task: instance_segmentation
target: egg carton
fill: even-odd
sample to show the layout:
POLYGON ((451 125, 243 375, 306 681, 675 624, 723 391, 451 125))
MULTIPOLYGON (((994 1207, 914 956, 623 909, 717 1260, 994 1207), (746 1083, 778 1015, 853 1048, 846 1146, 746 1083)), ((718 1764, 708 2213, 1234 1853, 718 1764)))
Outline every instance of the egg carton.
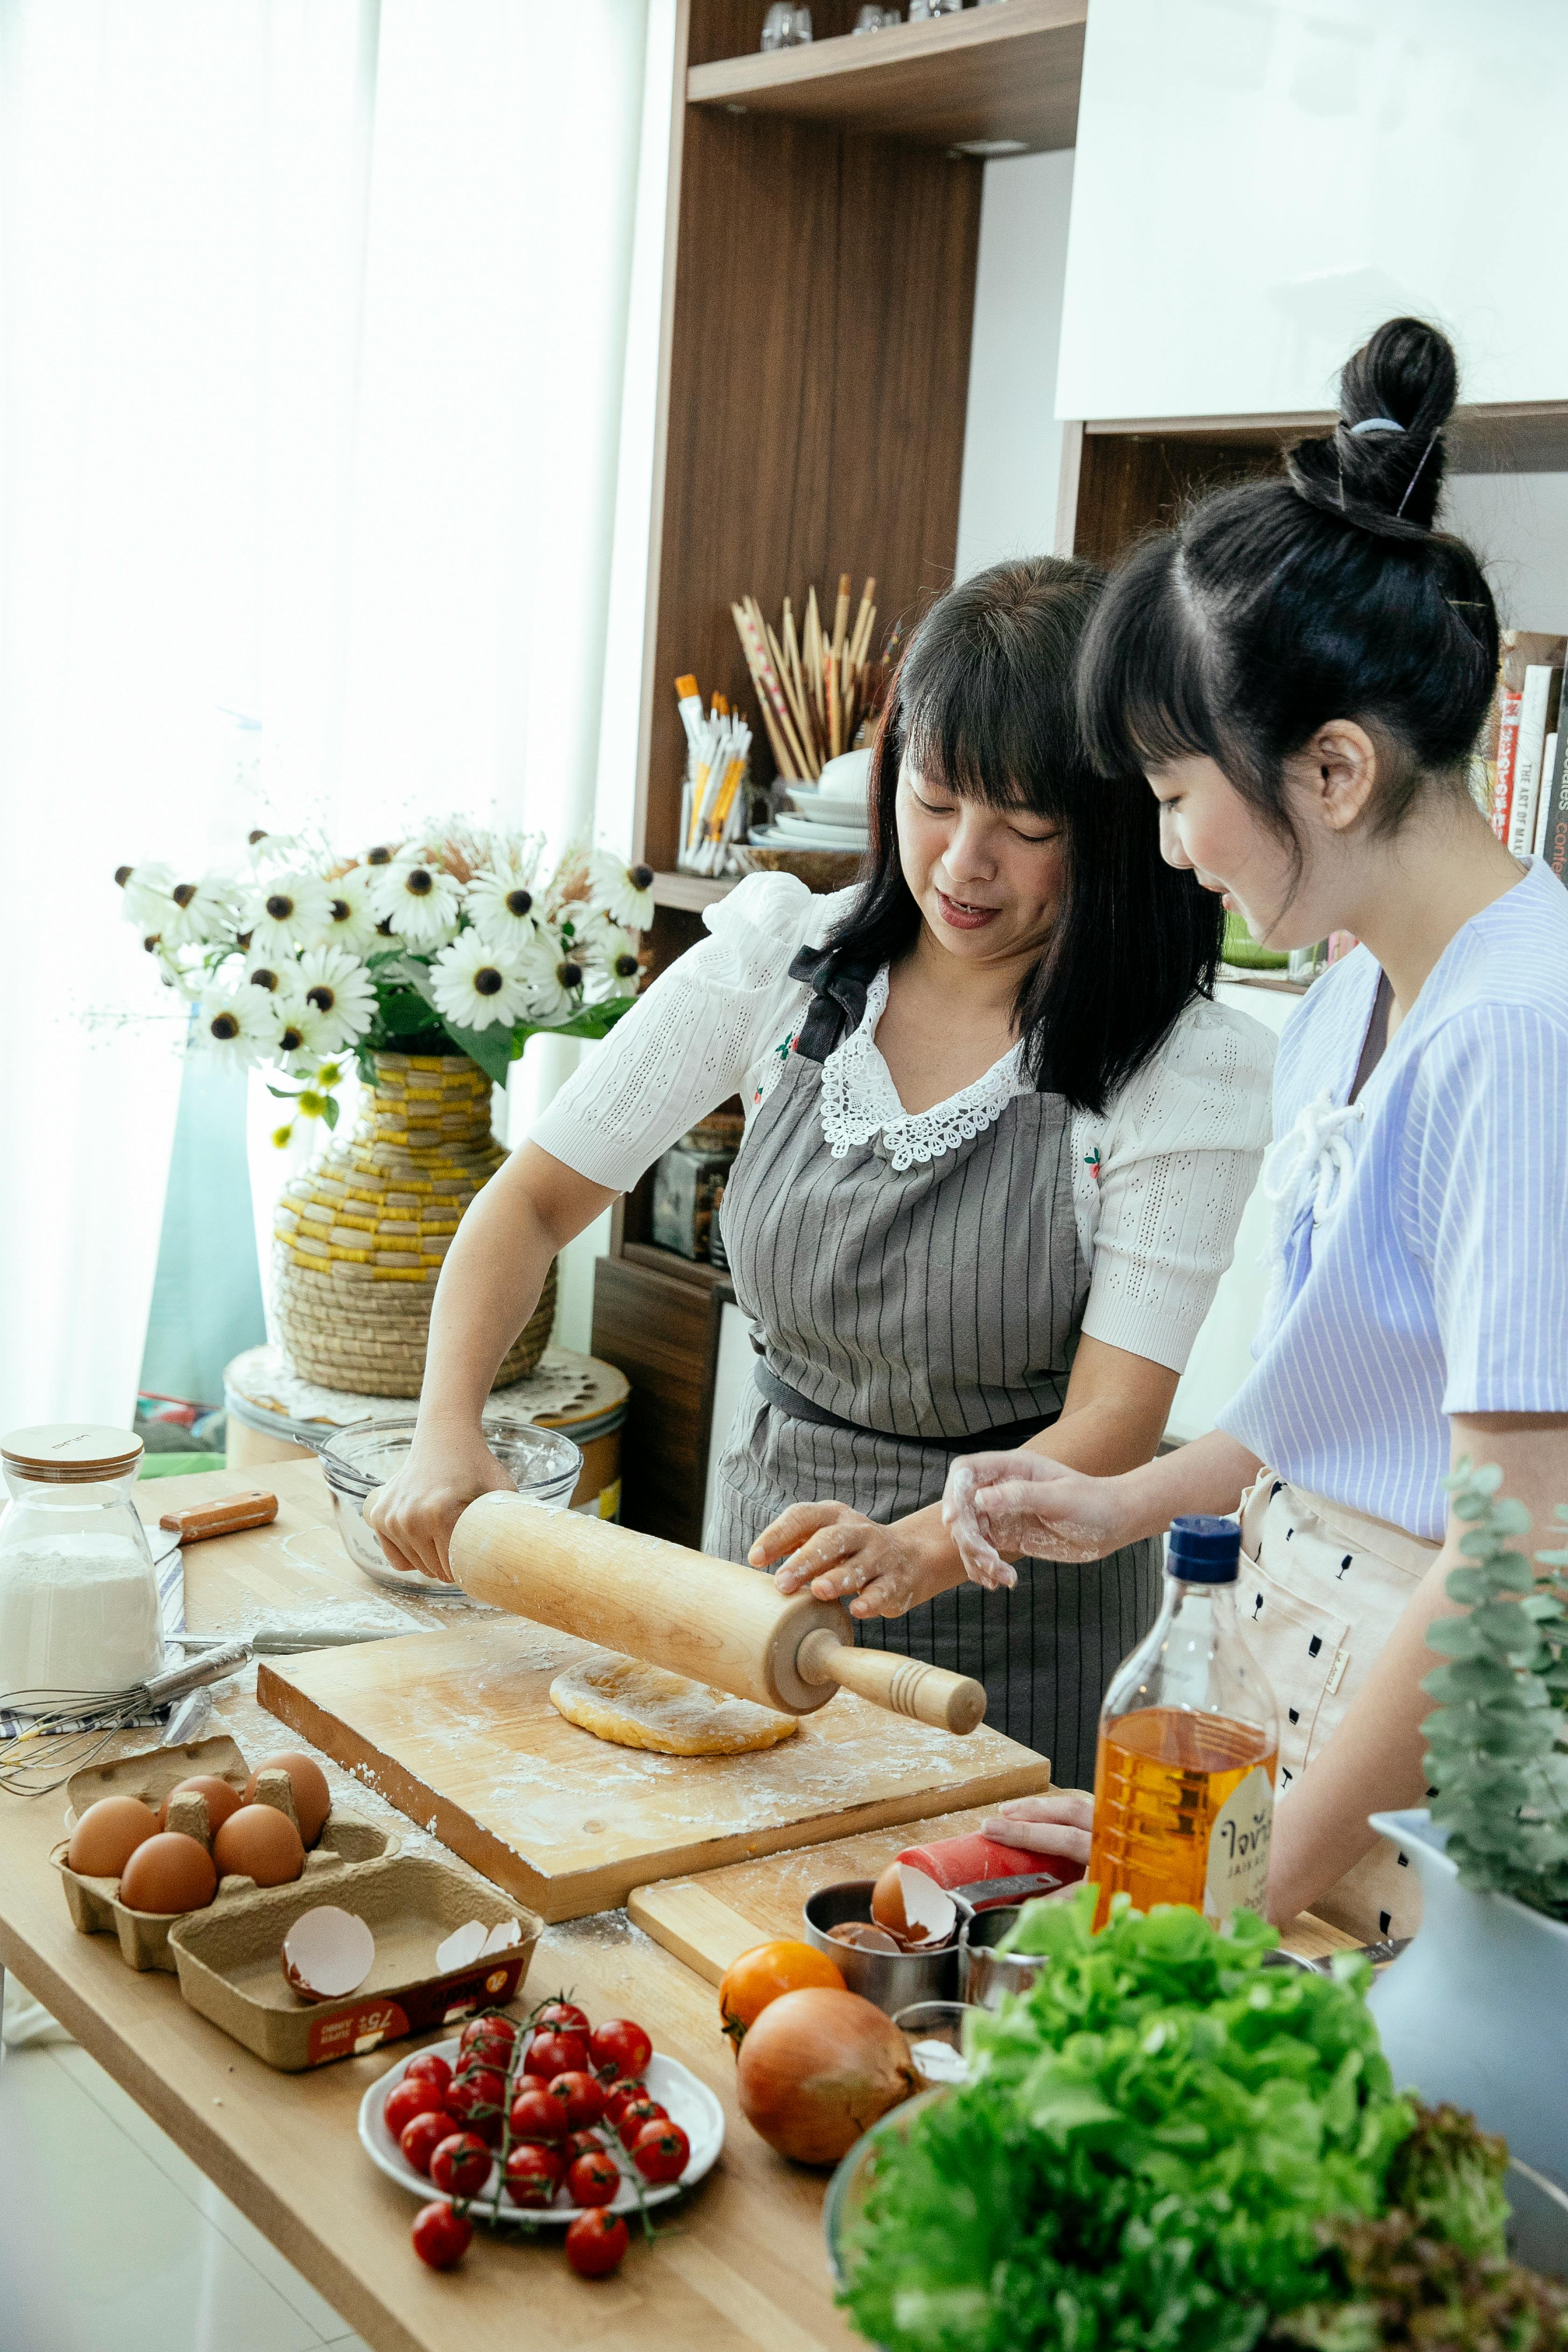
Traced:
POLYGON ((188 1913, 175 1922, 168 1942, 185 2002, 270 2065, 295 2073, 370 2051, 385 2042, 453 2026, 480 2010, 505 2007, 523 1982, 544 1922, 455 1860, 397 1852, 353 1870, 348 1885, 314 1886, 306 1879, 188 1913), (353 1910, 370 1927, 376 1949, 369 1975, 352 1995, 311 2002, 290 1987, 280 1961, 284 1937, 300 1916, 323 1899, 353 1910), (519 1939, 501 1950, 443 1970, 435 1964, 438 1948, 453 1931, 474 1920, 488 1929, 516 1923, 519 1939))
MULTIPOLYGON (((157 1809, 170 1797, 168 1827, 196 1837, 210 1851, 211 1832, 205 1800, 194 1791, 170 1796, 181 1780, 202 1774, 218 1778, 242 1790, 252 1771, 233 1738, 222 1735, 179 1746, 154 1748, 78 1772, 67 1784, 68 1828, 89 1805, 108 1795, 132 1796, 157 1809)), ((170 1946, 170 1931, 182 1918, 229 1912, 266 1893, 248 1875, 222 1876, 211 1903, 197 1913, 154 1914, 134 1910, 119 1900, 117 1877, 89 1876, 72 1870, 66 1862, 68 1838, 54 1848, 49 1858, 60 1874, 72 1922, 79 1932, 114 1934, 124 1961, 135 1970, 179 1971, 170 1946)), ((362 1867, 397 1851, 399 1836, 362 1817, 332 1811, 305 1860, 304 1872, 289 1889, 305 1896, 300 1907, 332 1900, 362 1867)), ((254 1800, 281 1811, 299 1827, 290 1782, 286 1771, 262 1771, 254 1800)))

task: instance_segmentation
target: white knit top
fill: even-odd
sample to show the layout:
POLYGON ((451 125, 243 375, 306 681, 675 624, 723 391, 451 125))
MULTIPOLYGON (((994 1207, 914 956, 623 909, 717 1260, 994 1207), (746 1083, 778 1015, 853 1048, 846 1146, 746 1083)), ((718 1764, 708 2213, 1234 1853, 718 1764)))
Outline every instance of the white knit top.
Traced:
MULTIPOLYGON (((1083 1331, 1180 1372, 1232 1255, 1235 1233, 1268 1138, 1274 1038, 1257 1021, 1194 998, 1158 1052, 1099 1115, 1074 1114, 1074 1204, 1080 1244, 1092 1274, 1083 1331)), ((753 875, 705 914, 710 936, 672 964, 584 1061, 533 1128, 531 1140, 595 1183, 624 1192, 688 1129, 737 1093, 750 1116, 773 1087, 810 999, 809 985, 789 979, 788 966, 801 946, 821 946, 853 895, 813 896, 795 877, 753 875)), ((1029 1080, 1020 1076, 1021 1044, 958 1096, 917 1115, 905 1112, 874 1036, 888 995, 885 973, 869 987, 865 1022, 823 1064, 824 1140, 837 1152, 879 1139, 895 1169, 933 1159, 990 1125, 1029 1080)))

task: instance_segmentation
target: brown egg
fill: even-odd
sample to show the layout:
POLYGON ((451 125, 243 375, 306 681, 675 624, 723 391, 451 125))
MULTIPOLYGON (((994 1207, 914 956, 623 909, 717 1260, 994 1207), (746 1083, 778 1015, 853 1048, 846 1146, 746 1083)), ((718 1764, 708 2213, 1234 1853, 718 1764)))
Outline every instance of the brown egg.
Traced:
POLYGON ((209 1832, 214 1833, 242 1802, 241 1792, 230 1783, 214 1775, 197 1775, 181 1780, 163 1801, 157 1816, 159 1830, 166 1826, 171 1801, 174 1796, 184 1793, 193 1793, 201 1796, 206 1802, 209 1832))
POLYGON ((163 1832, 146 1840, 133 1852, 121 1876, 119 1892, 120 1901, 132 1910, 168 1916, 204 1906, 212 1901, 218 1877, 212 1859, 198 1841, 179 1832, 163 1832))
POLYGON ((244 1805, 226 1821, 214 1837, 213 1856, 220 1874, 247 1875, 259 1886, 272 1886, 299 1879, 304 1867, 304 1847, 293 1824, 278 1808, 258 1803, 244 1805))
POLYGON ((331 1801, 329 1786, 321 1767, 309 1756, 298 1751, 288 1751, 268 1759, 252 1773, 244 1791, 244 1801, 247 1806, 255 1800, 261 1772, 282 1769, 289 1773, 300 1834, 306 1846, 314 1846, 330 1812, 331 1801))
POLYGON ((159 1830, 161 1820, 143 1801, 131 1796, 111 1796, 98 1801, 84 1810, 72 1832, 67 1853, 68 1867, 84 1875, 119 1877, 134 1850, 159 1830))

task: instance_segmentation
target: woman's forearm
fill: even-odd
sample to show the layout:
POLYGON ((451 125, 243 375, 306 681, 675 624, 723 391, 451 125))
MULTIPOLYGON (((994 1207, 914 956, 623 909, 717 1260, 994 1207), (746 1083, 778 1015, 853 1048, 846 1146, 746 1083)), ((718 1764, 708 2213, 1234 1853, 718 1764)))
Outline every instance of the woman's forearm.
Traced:
POLYGON ((523 1145, 481 1191, 464 1215, 446 1257, 433 1305, 419 1417, 421 1433, 458 1425, 476 1428, 501 1360, 539 1302, 552 1257, 617 1196, 568 1170, 534 1146, 523 1145))
POLYGON ((1243 1495, 1263 1466, 1257 1456, 1225 1431, 1216 1430, 1123 1474, 1113 1481, 1123 1528, 1120 1542, 1128 1544, 1165 1531, 1176 1516, 1235 1514, 1243 1495))

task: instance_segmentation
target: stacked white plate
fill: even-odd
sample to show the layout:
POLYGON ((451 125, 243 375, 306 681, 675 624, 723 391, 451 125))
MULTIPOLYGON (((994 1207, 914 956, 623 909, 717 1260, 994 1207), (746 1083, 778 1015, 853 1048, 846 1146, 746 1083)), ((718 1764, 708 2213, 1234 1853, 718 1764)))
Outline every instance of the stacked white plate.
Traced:
POLYGON ((784 788, 787 808, 779 814, 769 832, 752 837, 773 845, 864 852, 868 845, 866 792, 868 779, 869 752, 855 752, 826 763, 819 784, 795 784, 784 788))

